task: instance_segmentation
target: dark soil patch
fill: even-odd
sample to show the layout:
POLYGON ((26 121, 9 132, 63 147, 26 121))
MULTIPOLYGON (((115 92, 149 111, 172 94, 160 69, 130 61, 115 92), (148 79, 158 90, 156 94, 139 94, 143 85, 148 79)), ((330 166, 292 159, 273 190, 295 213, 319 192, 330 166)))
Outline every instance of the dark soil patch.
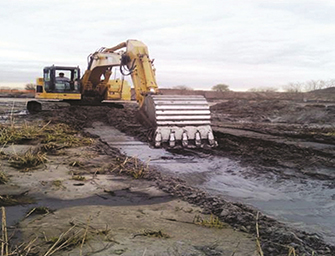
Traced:
POLYGON ((261 100, 257 101, 243 100, 230 100, 230 101, 219 103, 211 107, 214 123, 215 121, 224 122, 230 121, 259 122, 270 122, 296 124, 327 124, 334 123, 335 119, 335 111, 327 104, 312 104, 282 100, 261 100))
POLYGON ((14 195, 0 195, 0 206, 6 206, 4 207, 10 206, 26 204, 31 204, 35 202, 36 201, 32 198, 26 195, 26 193, 20 193, 22 194, 14 195))

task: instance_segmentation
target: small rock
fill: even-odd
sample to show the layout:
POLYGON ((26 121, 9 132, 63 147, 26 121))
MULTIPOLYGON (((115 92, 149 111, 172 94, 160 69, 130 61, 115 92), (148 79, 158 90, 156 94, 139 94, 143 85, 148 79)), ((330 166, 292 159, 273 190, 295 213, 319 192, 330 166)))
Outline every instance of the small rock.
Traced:
POLYGON ((222 210, 222 212, 220 214, 221 217, 225 217, 229 215, 231 213, 226 209, 222 210))

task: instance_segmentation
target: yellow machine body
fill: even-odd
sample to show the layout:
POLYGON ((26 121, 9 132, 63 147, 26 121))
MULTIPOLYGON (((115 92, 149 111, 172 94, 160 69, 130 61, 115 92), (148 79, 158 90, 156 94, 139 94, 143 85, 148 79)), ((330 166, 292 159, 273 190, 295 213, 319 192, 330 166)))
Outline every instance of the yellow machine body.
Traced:
POLYGON ((42 92, 35 92, 35 98, 38 99, 48 99, 67 100, 81 100, 81 93, 69 93, 65 92, 61 93, 51 92, 46 92, 44 85, 43 78, 37 78, 36 82, 36 86, 38 86, 42 87, 42 92))
POLYGON ((123 100, 130 101, 131 99, 131 87, 127 81, 119 79, 114 79, 116 80, 109 80, 108 85, 107 97, 105 98, 108 100, 123 100))

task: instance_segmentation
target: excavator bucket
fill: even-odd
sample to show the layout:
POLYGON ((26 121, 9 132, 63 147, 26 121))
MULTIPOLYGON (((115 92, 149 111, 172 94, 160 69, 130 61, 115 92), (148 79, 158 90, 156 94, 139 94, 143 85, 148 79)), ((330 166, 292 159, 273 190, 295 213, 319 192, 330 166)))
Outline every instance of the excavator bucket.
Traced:
POLYGON ((207 145, 213 147, 217 145, 213 133, 211 126, 211 117, 208 103, 203 96, 195 95, 190 96, 172 95, 151 95, 146 97, 141 109, 140 110, 142 116, 145 115, 148 120, 147 120, 154 129, 155 130, 153 139, 155 147, 160 147, 166 143, 169 147, 174 147, 181 144, 184 147, 200 147, 207 145))

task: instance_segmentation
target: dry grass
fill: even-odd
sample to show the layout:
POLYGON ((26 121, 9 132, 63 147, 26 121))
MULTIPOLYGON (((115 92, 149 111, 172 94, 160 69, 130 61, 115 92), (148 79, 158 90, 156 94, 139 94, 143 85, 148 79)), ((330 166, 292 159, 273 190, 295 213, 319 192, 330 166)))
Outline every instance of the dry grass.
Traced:
POLYGON ((82 167, 85 165, 80 161, 74 161, 69 164, 71 167, 82 167))
POLYGON ((66 250, 80 246, 86 241, 87 241, 87 236, 86 229, 77 229, 77 227, 76 226, 72 226, 65 232, 61 233, 59 237, 53 237, 47 240, 47 244, 52 244, 45 253, 40 255, 47 256, 49 256, 54 254, 59 251, 66 250))
POLYGON ((118 158, 116 159, 115 163, 112 164, 111 169, 112 167, 111 172, 118 172, 119 174, 124 173, 131 176, 136 179, 138 179, 143 178, 145 174, 149 171, 149 161, 146 165, 140 161, 135 157, 130 158, 128 157, 122 158, 124 159, 118 158))
POLYGON ((210 216, 209 219, 205 219, 200 216, 201 215, 196 215, 194 218, 193 222, 194 224, 210 228, 216 228, 221 229, 225 227, 224 223, 219 220, 219 218, 213 215, 210 216))
POLYGON ((164 233, 160 230, 157 231, 153 230, 145 230, 142 232, 134 235, 134 237, 139 236, 143 236, 159 238, 170 238, 170 236, 168 234, 164 233))
POLYGON ((9 161, 10 165, 18 169, 23 169, 26 171, 30 170, 29 169, 29 168, 36 167, 41 164, 45 163, 47 161, 46 154, 41 151, 33 152, 32 150, 28 150, 24 155, 15 155, 10 157, 9 161))
POLYGON ((326 133, 325 135, 327 136, 331 136, 331 137, 335 136, 335 129, 334 131, 326 133))
POLYGON ((30 204, 35 202, 32 198, 25 195, 25 193, 17 195, 0 195, 0 206, 11 206, 25 204, 30 204))
POLYGON ((66 147, 75 147, 88 145, 92 144, 93 140, 89 138, 82 137, 77 135, 78 131, 65 124, 55 124, 57 125, 52 125, 45 128, 44 130, 44 134, 43 138, 41 142, 47 144, 54 143, 50 145, 56 145, 66 147))
POLYGON ((52 186, 54 186, 58 188, 63 187, 62 181, 60 180, 56 180, 52 181, 52 186))
POLYGON ((65 124, 52 124, 51 125, 49 121, 47 124, 40 123, 17 125, 0 125, 0 145, 7 145, 11 143, 22 143, 28 140, 37 140, 44 144, 45 150, 48 151, 62 147, 74 147, 88 145, 92 144, 93 140, 89 138, 82 137, 78 135, 78 131, 65 124))
POLYGON ((9 179, 5 172, 1 171, 0 172, 0 184, 6 184, 9 180, 9 179))
POLYGON ((54 211, 50 209, 50 208, 42 206, 38 207, 35 207, 29 210, 26 216, 26 217, 30 217, 28 216, 35 214, 39 215, 48 214, 54 211))
POLYGON ((49 142, 47 143, 42 145, 41 148, 42 151, 45 152, 50 153, 48 154, 53 153, 53 154, 57 153, 57 151, 63 148, 63 147, 53 142, 49 142))
POLYGON ((41 133, 43 128, 38 125, 34 124, 29 126, 26 122, 25 124, 19 126, 11 125, 0 125, 0 144, 2 145, 6 145, 10 143, 21 143, 28 140, 32 140, 36 139, 42 135, 40 135, 41 133))
MULTIPOLYGON (((1 252, 1 256, 13 256, 34 255, 38 255, 49 256, 61 251, 66 250, 80 246, 80 256, 82 253, 83 245, 87 242, 89 234, 89 221, 84 228, 82 228, 76 225, 71 226, 68 230, 62 233, 57 237, 53 237, 49 239, 44 235, 45 241, 41 243, 41 241, 37 242, 38 240, 37 236, 28 242, 24 242, 18 245, 14 248, 10 247, 10 236, 8 236, 7 231, 6 216, 5 209, 6 208, 2 207, 2 225, 1 252), (45 249, 45 245, 49 245, 47 244, 52 244, 49 246, 45 249)), ((29 214, 34 211, 37 211, 37 208, 33 208, 29 214)), ((47 213, 51 212, 49 209, 47 213)), ((43 207, 43 213, 45 210, 43 207)))
POLYGON ((79 175, 74 175, 70 178, 73 180, 80 181, 84 181, 87 179, 83 176, 79 175))
POLYGON ((2 229, 1 249, 1 256, 5 256, 4 255, 8 256, 10 252, 9 251, 9 246, 8 237, 7 228, 6 215, 5 208, 3 207, 1 207, 2 217, 2 226, 1 231, 2 229))

